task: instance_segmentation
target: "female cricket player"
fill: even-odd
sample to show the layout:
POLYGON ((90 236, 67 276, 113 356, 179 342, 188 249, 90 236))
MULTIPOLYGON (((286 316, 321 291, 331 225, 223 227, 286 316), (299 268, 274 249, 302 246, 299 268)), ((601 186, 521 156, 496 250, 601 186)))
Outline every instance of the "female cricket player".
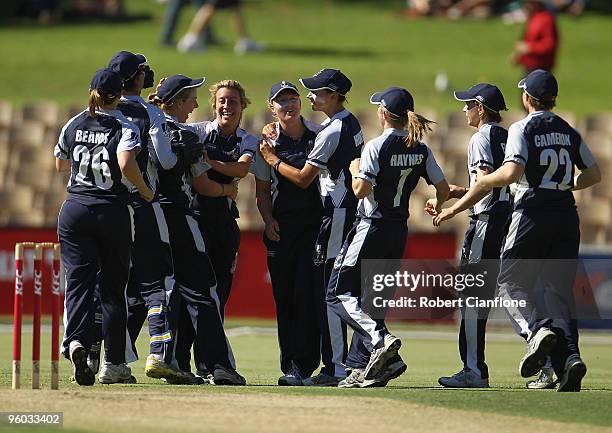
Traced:
MULTIPOLYGON (((196 128, 204 144, 208 162, 212 167, 206 174, 211 180, 228 186, 246 176, 249 172, 258 144, 258 139, 239 127, 244 109, 246 109, 250 102, 241 84, 234 80, 223 80, 210 86, 210 103, 216 118, 211 122, 203 122, 191 125, 196 128)), ((209 254, 217 279, 217 292, 220 300, 222 317, 230 294, 240 241, 240 231, 236 220, 239 214, 234 198, 228 197, 209 197, 198 194, 193 204, 198 222, 208 248, 209 254)))
POLYGON ((60 211, 58 222, 58 234, 61 246, 61 259, 66 272, 64 352, 71 361, 75 380, 80 385, 94 385, 95 374, 87 364, 87 354, 92 343, 91 325, 94 321, 93 300, 98 271, 103 317, 103 334, 105 342, 105 361, 99 373, 99 382, 104 383, 130 382, 132 373, 126 362, 127 311, 125 292, 128 280, 133 229, 132 220, 133 212, 129 204, 128 184, 133 185, 144 200, 149 203, 153 198, 153 192, 144 181, 136 161, 136 155, 141 149, 139 130, 116 109, 120 99, 123 84, 120 75, 108 69, 99 69, 94 75, 90 83, 89 108, 71 119, 63 128, 54 151, 57 171, 71 171, 67 197, 60 211))
POLYGON ((276 307, 278 335, 282 375, 278 380, 278 384, 284 386, 300 386, 304 378, 309 378, 320 362, 320 339, 316 311, 317 280, 314 275, 315 268, 312 257, 322 217, 322 204, 317 186, 314 182, 304 189, 300 188, 275 170, 281 162, 297 169, 303 169, 321 126, 304 119, 301 115, 301 101, 297 87, 288 81, 281 81, 271 87, 268 98, 269 107, 276 119, 276 139, 269 141, 279 159, 271 166, 258 154, 256 158, 255 167, 257 205, 266 226, 263 239, 267 249, 267 259, 276 307))
MULTIPOLYGON (((384 91, 373 94, 370 101, 378 106, 377 116, 384 130, 382 134, 365 145, 361 158, 353 161, 350 166, 352 191, 359 200, 357 212, 357 221, 349 233, 335 261, 327 292, 327 304, 361 337, 360 342, 371 354, 368 361, 353 367, 350 375, 337 386, 342 387, 358 387, 385 386, 388 381, 399 376, 406 370, 406 366, 399 356, 400 340, 389 333, 384 322, 384 316, 373 318, 366 305, 372 290, 367 284, 362 290, 361 261, 365 259, 383 259, 389 261, 399 261, 403 256, 408 229, 407 224, 410 195, 422 177, 436 188, 437 210, 449 195, 449 186, 430 149, 420 141, 429 129, 432 122, 414 112, 414 101, 412 96, 405 88, 391 87, 384 91)), ((354 341, 350 350, 355 350, 354 341)))
MULTIPOLYGON (((460 199, 451 207, 444 210, 434 218, 434 225, 439 226, 441 222, 470 207, 465 204, 474 192, 468 194, 469 188, 473 188, 477 178, 492 172, 502 165, 508 132, 498 124, 501 120, 500 111, 507 110, 502 92, 495 86, 485 83, 478 83, 466 91, 454 92, 455 99, 465 103, 463 110, 466 115, 468 125, 478 129, 471 138, 467 147, 469 184, 468 188, 452 185, 449 197, 460 199)), ((483 299, 491 299, 496 293, 496 281, 499 270, 499 258, 511 205, 507 186, 487 192, 480 190, 478 195, 479 201, 471 208, 470 223, 466 233, 461 256, 461 272, 485 275, 486 283, 480 290, 475 287, 459 292, 464 299, 471 295, 483 299)), ((463 366, 461 371, 451 376, 440 377, 438 381, 444 387, 463 388, 467 387, 484 388, 489 386, 488 368, 485 359, 485 335, 489 308, 468 307, 464 305, 461 309, 462 316, 459 334, 459 350, 463 366)), ((428 208, 434 213, 435 203, 431 202, 428 208)))

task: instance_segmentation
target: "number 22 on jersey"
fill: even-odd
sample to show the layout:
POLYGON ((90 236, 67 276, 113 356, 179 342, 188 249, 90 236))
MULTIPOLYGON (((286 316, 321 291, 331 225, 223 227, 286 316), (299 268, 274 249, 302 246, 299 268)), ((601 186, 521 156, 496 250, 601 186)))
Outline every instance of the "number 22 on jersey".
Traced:
POLYGON ((572 172, 573 164, 569 153, 566 149, 561 148, 558 153, 553 149, 544 149, 540 155, 540 165, 548 167, 542 178, 540 186, 541 188, 565 191, 571 189, 572 172), (560 164, 565 167, 565 172, 563 178, 560 183, 552 180, 558 170, 560 164))

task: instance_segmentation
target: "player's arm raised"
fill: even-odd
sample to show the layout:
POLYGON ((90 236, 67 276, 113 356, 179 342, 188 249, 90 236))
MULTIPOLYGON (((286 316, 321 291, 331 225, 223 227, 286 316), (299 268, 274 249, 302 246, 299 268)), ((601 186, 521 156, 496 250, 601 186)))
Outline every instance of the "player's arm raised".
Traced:
POLYGON ((212 168, 216 171, 223 174, 234 177, 243 178, 248 174, 250 166, 251 166, 252 158, 250 155, 243 155, 235 162, 225 162, 214 160, 208 160, 212 168))
POLYGON ((288 164, 284 163, 277 157, 273 147, 264 140, 260 143, 260 153, 266 162, 283 176, 302 189, 308 188, 314 179, 318 176, 320 169, 307 162, 302 169, 298 169, 288 164))
MULTIPOLYGON (((440 226, 441 222, 448 220, 467 209, 473 206, 485 197, 489 192, 477 186, 472 188, 465 188, 466 192, 461 198, 450 207, 444 209, 437 215, 434 216, 433 221, 434 226, 440 226)), ((477 174, 477 178, 480 178, 492 172, 487 168, 476 168, 477 174)), ((451 189, 452 191, 452 184, 451 189)))

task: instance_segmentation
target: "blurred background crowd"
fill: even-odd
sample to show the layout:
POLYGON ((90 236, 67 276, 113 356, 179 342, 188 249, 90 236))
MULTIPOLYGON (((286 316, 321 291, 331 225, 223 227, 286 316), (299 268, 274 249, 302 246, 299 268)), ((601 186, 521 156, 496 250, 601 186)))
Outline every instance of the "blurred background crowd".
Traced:
MULTIPOLYGON (((483 19, 500 14, 506 23, 524 22, 527 18, 521 7, 523 0, 407 0, 407 6, 404 12, 406 16, 412 17, 427 16, 442 16, 452 19, 458 19, 466 17, 483 19)), ((551 12, 568 13, 573 16, 580 16, 586 9, 604 11, 610 11, 612 5, 610 1, 592 0, 541 0, 551 12)))
MULTIPOLYGON (((43 24, 64 19, 72 19, 82 17, 138 19, 148 19, 147 15, 126 14, 125 0, 2 0, 2 16, 7 17, 37 17, 43 24)), ((466 17, 480 19, 501 15, 504 21, 509 23, 526 21, 526 17, 521 8, 522 0, 406 0, 406 6, 402 13, 408 17, 435 16, 442 16, 451 19, 458 19, 466 17)), ((579 16, 586 10, 612 13, 612 3, 608 0, 543 0, 551 11, 579 16)), ((193 4, 198 7, 204 4, 206 0, 150 0, 174 9, 179 5, 193 4)), ((377 0, 369 0, 374 4, 377 0)), ((354 0, 360 3, 364 0, 354 0)))

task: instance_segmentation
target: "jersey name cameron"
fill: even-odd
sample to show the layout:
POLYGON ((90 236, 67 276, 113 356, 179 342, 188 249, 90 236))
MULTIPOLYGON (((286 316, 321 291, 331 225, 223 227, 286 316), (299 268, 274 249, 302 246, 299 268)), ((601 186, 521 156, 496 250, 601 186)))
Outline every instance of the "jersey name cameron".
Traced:
POLYGON ((571 146, 571 140, 569 134, 555 133, 550 133, 546 134, 534 135, 534 145, 537 147, 543 147, 559 145, 562 146, 571 146))
POLYGON ((418 165, 422 163, 424 159, 424 155, 420 154, 391 154, 389 165, 395 167, 412 167, 418 165))
POLYGON ((75 142, 89 143, 94 144, 107 144, 109 138, 110 132, 99 132, 84 130, 77 129, 75 132, 75 142))

